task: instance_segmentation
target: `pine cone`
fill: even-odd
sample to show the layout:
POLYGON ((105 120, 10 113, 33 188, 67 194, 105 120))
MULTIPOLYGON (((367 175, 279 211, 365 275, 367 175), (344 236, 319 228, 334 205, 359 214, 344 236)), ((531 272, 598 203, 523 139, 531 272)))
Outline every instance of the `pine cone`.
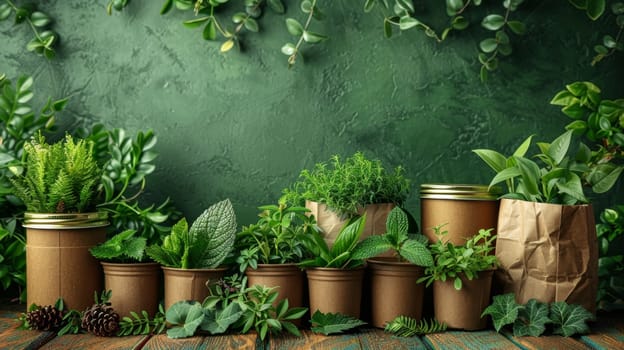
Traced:
POLYGON ((104 304, 95 304, 86 310, 83 317, 81 326, 89 332, 97 336, 114 336, 118 331, 120 318, 119 316, 110 305, 104 304))
POLYGON ((27 312, 25 317, 30 329, 34 330, 47 331, 55 331, 61 328, 63 321, 64 312, 51 305, 48 305, 29 312, 27 312))

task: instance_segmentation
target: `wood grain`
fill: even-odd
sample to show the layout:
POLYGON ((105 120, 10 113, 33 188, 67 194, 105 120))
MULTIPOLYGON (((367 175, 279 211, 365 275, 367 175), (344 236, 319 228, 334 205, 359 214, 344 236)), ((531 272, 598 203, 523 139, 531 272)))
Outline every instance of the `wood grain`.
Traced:
POLYGON ((283 350, 341 350, 358 350, 362 349, 360 343, 358 334, 333 335, 327 336, 314 333, 310 331, 302 331, 302 337, 296 337, 288 334, 284 334, 270 338, 270 349, 272 350, 276 349, 283 350))
POLYGON ((522 337, 514 337, 509 334, 510 340, 527 350, 542 350, 551 349, 574 350, 583 350, 590 349, 587 345, 573 338, 558 336, 548 336, 532 337, 528 336, 522 337))
POLYGON ((56 337, 42 346, 41 349, 51 350, 54 349, 69 349, 76 350, 87 349, 110 350, 123 350, 139 348, 148 336, 107 337, 97 337, 90 334, 75 334, 56 337))
POLYGON ((371 329, 363 332, 359 336, 361 347, 362 349, 377 350, 384 350, 388 349, 397 350, 425 350, 426 348, 423 342, 417 336, 411 337, 398 337, 379 329, 371 329))
POLYGON ((180 339, 171 339, 164 335, 153 336, 144 344, 143 350, 170 349, 190 350, 193 349, 223 349, 252 350, 257 348, 256 343, 256 334, 235 334, 231 335, 224 335, 200 337, 195 337, 180 339))
POLYGON ((0 348, 4 350, 10 350, 37 349, 40 345, 45 343, 56 336, 56 334, 52 332, 42 332, 38 331, 17 329, 17 327, 12 327, 0 333, 0 348))
POLYGON ((460 350, 465 349, 469 350, 480 349, 478 350, 495 349, 499 350, 508 349, 518 349, 518 347, 502 335, 492 331, 465 332, 453 331, 448 332, 427 335, 423 337, 424 342, 433 349, 446 350, 460 350))

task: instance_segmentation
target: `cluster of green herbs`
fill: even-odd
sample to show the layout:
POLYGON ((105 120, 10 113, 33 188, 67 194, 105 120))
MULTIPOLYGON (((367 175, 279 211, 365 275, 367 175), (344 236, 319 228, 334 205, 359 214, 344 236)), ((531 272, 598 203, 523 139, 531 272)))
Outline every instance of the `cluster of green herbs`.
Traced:
POLYGON ((425 269, 425 275, 418 280, 418 283, 425 282, 427 286, 436 281, 442 281, 453 280, 455 290, 460 290, 463 284, 462 276, 470 280, 478 277, 479 272, 495 269, 498 263, 496 256, 492 254, 495 247, 493 246, 496 236, 491 234, 492 229, 482 229, 474 236, 467 240, 465 244, 458 247, 450 242, 442 241, 447 231, 440 231, 444 225, 439 225, 433 228, 438 240, 430 245, 430 249, 433 256, 434 264, 425 269))
POLYGON ((306 200, 314 201, 325 204, 333 211, 344 217, 351 217, 357 214, 361 207, 368 204, 385 203, 393 203, 400 206, 406 199, 409 189, 409 182, 404 175, 404 169, 399 166, 388 172, 383 166, 380 160, 368 160, 363 153, 358 152, 343 161, 338 155, 333 155, 329 163, 316 163, 312 170, 302 169, 298 179, 291 188, 285 189, 283 199, 289 203, 301 204, 306 200))
POLYGON ((534 299, 529 300, 525 305, 518 304, 513 293, 498 295, 493 298, 493 303, 484 310, 482 317, 490 314, 495 328, 499 332, 505 325, 511 325, 514 336, 531 336, 536 337, 540 336, 546 332, 547 325, 551 325, 552 329, 552 333, 568 337, 577 334, 582 334, 590 332, 586 321, 594 320, 594 316, 580 305, 571 305, 564 302, 554 302, 549 304, 540 302, 534 299))
POLYGON ((305 241, 312 231, 319 231, 314 216, 305 214, 310 211, 303 207, 293 207, 281 202, 276 205, 267 205, 259 207, 261 211, 257 223, 244 227, 236 236, 236 249, 238 253, 237 262, 242 273, 249 267, 256 269, 258 264, 275 264, 298 263, 309 256, 310 252, 306 248, 305 241))
POLYGON ((53 21, 49 15, 36 8, 33 3, 17 4, 13 1, 5 0, 4 4, 0 4, 0 21, 8 20, 14 13, 14 25, 27 24, 33 32, 34 37, 26 46, 27 50, 38 54, 50 59, 55 58, 55 53, 54 49, 59 40, 59 35, 54 31, 50 27, 53 21))
POLYGON ((624 243, 624 205, 619 205, 612 208, 607 208, 601 213, 599 222, 596 226, 596 230, 600 249, 600 257, 598 261, 598 271, 599 283, 597 299, 598 307, 605 310, 619 310, 624 309, 624 255, 621 248, 624 243))

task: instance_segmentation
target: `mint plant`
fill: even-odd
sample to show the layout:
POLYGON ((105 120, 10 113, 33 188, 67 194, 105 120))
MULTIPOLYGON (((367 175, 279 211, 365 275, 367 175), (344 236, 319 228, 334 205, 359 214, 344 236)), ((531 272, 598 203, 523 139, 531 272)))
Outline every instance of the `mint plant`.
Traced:
POLYGON ((310 322, 311 324, 311 330, 315 333, 320 333, 326 335, 341 333, 367 324, 365 322, 351 316, 338 313, 323 313, 318 310, 312 315, 310 322))
POLYGON ((101 260, 126 263, 127 262, 142 262, 145 256, 146 242, 147 242, 146 238, 136 236, 136 230, 129 229, 115 235, 106 241, 89 249, 92 255, 97 259, 101 260))

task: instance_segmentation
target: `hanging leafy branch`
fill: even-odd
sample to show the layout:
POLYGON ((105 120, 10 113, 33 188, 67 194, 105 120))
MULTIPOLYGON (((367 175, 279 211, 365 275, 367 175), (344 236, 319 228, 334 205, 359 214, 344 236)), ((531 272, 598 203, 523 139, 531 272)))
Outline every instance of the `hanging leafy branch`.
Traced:
POLYGON ((328 37, 322 34, 313 32, 309 30, 313 19, 322 20, 324 17, 322 13, 316 5, 317 0, 305 0, 301 2, 300 10, 308 15, 306 21, 303 25, 295 19, 291 18, 286 18, 286 25, 289 33, 294 36, 299 37, 296 43, 297 44, 287 43, 281 48, 282 53, 288 56, 288 67, 291 68, 295 63, 298 56, 301 56, 300 49, 304 42, 307 43, 314 44, 328 39, 328 37))
POLYGON ((616 25, 618 29, 617 33, 613 36, 609 34, 605 34, 602 38, 602 43, 594 46, 594 49, 596 53, 591 63, 592 66, 596 65, 597 63, 619 51, 620 52, 624 51, 624 2, 614 2, 611 7, 611 11, 615 18, 616 25))
POLYGON ((0 21, 6 20, 14 13, 14 24, 18 24, 27 23, 34 33, 34 37, 26 46, 27 50, 42 55, 48 59, 52 59, 55 55, 54 48, 58 42, 58 34, 48 28, 52 22, 52 18, 47 14, 38 10, 31 4, 19 5, 9 0, 5 0, 4 4, 0 4, 0 21))

